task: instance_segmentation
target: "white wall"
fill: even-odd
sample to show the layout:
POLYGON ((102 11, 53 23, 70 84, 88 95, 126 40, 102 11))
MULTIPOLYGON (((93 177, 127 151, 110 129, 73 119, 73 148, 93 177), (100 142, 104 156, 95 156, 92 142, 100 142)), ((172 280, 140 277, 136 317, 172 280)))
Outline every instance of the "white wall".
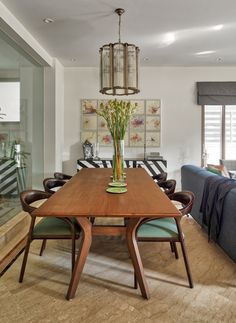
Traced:
POLYGON ((44 177, 51 177, 55 171, 62 171, 62 157, 63 153, 64 133, 64 68, 58 60, 54 58, 53 67, 46 67, 44 71, 44 177))
POLYGON ((55 118, 55 123, 56 127, 55 132, 56 141, 55 150, 55 170, 58 171, 62 171, 62 159, 64 143, 64 67, 56 58, 55 60, 55 109, 56 113, 55 118))
MULTIPOLYGON (((179 182, 181 165, 188 163, 200 165, 201 161, 201 107, 196 104, 196 81, 236 81, 236 67, 149 67, 140 69, 140 94, 128 97, 134 99, 154 99, 161 98, 162 112, 161 148, 156 150, 160 152, 168 162, 168 177, 176 178, 179 182)), ((63 171, 72 174, 76 172, 76 160, 83 156, 80 141, 80 100, 86 98, 94 99, 114 98, 99 94, 99 71, 95 68, 65 68, 65 95, 64 138, 63 171)), ((125 156, 139 157, 143 156, 143 151, 131 148, 125 148, 125 156)), ((112 152, 112 148, 103 148, 99 157, 105 157, 112 152)))

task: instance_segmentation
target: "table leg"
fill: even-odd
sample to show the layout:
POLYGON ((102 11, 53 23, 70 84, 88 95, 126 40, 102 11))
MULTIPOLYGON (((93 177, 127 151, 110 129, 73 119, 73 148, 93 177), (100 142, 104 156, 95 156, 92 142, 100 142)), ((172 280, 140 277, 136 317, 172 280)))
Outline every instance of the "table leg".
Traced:
POLYGON ((138 226, 142 219, 143 218, 133 218, 132 220, 130 217, 127 223, 126 238, 129 252, 134 268, 138 283, 140 287, 141 293, 144 298, 149 299, 150 297, 146 280, 144 274, 144 272, 142 262, 140 255, 136 238, 136 230, 138 226))
POLYGON ((72 274, 68 290, 66 297, 67 300, 74 298, 80 278, 82 271, 88 255, 92 240, 92 224, 89 219, 81 217, 76 218, 76 219, 80 226, 81 227, 83 236, 80 250, 78 254, 74 268, 72 274))

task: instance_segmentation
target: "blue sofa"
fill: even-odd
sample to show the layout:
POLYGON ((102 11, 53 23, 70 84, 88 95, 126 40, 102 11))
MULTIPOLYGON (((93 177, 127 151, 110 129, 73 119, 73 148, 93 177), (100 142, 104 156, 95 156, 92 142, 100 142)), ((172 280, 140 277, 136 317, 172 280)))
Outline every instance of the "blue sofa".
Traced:
MULTIPOLYGON (((220 234, 217 243, 232 259, 232 260, 236 262, 236 189, 232 189, 227 195, 224 202, 223 213, 223 217, 220 234)), ((218 176, 202 168, 196 166, 190 165, 184 165, 181 169, 181 176, 182 190, 187 190, 192 191, 195 195, 195 199, 192 211, 191 212, 192 217, 202 226, 202 214, 200 211, 200 207, 202 199, 204 184, 207 177, 212 176, 218 176)), ((202 227, 207 231, 207 226, 202 227)))

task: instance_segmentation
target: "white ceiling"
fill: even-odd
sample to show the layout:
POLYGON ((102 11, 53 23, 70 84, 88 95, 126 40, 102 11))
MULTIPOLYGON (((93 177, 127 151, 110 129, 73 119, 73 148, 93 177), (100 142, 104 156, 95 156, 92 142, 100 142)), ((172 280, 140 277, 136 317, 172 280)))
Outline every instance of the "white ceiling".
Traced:
POLYGON ((120 7, 126 10, 122 18, 121 42, 133 43, 140 47, 141 66, 225 66, 236 65, 236 0, 230 0, 93 0, 0 0, 30 32, 48 52, 52 56, 57 57, 64 66, 99 66, 99 48, 106 43, 118 41, 118 18, 114 10, 120 7), (48 24, 43 23, 43 18, 53 18, 56 22, 48 24), (198 53, 209 51, 212 53, 199 55, 198 53))

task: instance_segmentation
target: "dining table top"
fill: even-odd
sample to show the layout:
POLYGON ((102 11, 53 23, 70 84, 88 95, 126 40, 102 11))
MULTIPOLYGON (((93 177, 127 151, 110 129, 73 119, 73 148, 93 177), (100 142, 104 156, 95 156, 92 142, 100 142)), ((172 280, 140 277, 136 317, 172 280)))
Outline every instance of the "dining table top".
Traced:
POLYGON ((42 217, 46 216, 69 217, 127 217, 131 218, 140 217, 146 217, 150 218, 159 216, 164 217, 181 217, 180 211, 171 203, 169 199, 147 173, 143 168, 134 168, 126 169, 126 174, 127 192, 120 194, 115 194, 106 192, 109 182, 111 182, 112 169, 108 168, 84 168, 76 174, 62 187, 39 207, 33 213, 33 215, 42 217))

